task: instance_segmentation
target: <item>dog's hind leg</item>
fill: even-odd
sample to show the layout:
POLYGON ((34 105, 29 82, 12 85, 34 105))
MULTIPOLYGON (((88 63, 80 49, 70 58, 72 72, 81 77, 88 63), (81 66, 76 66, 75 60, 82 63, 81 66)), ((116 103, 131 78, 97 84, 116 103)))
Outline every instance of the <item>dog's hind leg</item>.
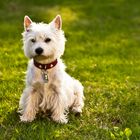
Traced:
POLYGON ((75 98, 74 102, 72 106, 72 111, 77 114, 81 114, 82 113, 82 109, 84 106, 84 100, 83 87, 81 83, 77 80, 73 81, 75 82, 74 85, 74 90, 75 98))

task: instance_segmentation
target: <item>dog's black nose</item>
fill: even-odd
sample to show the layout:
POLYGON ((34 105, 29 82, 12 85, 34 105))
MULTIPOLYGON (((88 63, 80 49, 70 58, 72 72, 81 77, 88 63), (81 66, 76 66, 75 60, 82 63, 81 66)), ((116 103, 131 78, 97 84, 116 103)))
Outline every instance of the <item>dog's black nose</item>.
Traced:
POLYGON ((35 49, 35 51, 38 55, 42 54, 43 50, 40 46, 39 48, 35 49))

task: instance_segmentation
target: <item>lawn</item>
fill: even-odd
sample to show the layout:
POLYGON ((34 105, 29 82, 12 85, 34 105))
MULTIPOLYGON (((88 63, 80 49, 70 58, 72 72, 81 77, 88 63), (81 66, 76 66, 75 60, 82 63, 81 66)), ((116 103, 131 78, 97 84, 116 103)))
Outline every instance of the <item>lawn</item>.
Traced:
POLYGON ((0 3, 0 140, 66 140, 100 140, 123 139, 140 140, 140 1, 138 0, 80 0, 71 0, 67 1, 61 0, 27 0, 1 0, 0 3), (64 53, 63 59, 67 67, 67 72, 74 77, 80 80, 84 86, 85 104, 82 117, 75 117, 74 114, 69 114, 69 124, 58 124, 45 117, 39 115, 36 120, 30 123, 24 123, 20 122, 18 112, 17 114, 19 99, 24 87, 24 78, 28 60, 23 54, 22 45, 23 19, 24 15, 29 15, 31 19, 37 22, 41 21, 48 22, 52 20, 57 14, 61 14, 63 21, 63 29, 67 38, 65 54, 64 53))

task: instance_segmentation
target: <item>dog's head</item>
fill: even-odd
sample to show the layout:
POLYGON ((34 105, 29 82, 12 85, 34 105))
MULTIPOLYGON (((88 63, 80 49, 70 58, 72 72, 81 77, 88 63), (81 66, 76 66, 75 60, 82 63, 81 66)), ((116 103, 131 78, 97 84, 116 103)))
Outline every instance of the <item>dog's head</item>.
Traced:
POLYGON ((65 39, 63 31, 61 30, 62 24, 61 16, 59 15, 58 15, 48 24, 42 23, 38 23, 32 22, 32 20, 27 16, 24 17, 24 26, 25 30, 23 34, 24 50, 25 55, 29 58, 32 58, 39 62, 46 63, 46 62, 50 62, 58 58, 64 53, 65 43, 65 39))

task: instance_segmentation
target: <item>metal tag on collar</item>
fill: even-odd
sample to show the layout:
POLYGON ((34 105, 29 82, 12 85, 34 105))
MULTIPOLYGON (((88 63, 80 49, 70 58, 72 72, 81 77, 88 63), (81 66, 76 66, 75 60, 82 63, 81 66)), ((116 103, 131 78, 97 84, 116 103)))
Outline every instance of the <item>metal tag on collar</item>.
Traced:
POLYGON ((48 76, 47 71, 42 71, 42 76, 44 83, 48 83, 48 76))

